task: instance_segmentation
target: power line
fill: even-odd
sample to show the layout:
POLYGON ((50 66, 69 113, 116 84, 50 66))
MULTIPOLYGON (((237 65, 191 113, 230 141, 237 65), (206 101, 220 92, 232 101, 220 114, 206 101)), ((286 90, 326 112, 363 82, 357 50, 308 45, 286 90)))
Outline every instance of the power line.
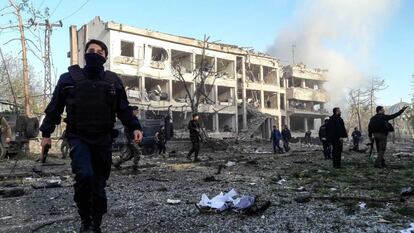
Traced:
POLYGON ((65 17, 58 21, 62 21, 65 20, 69 18, 81 10, 90 0, 86 0, 84 4, 83 4, 75 11, 69 15, 65 17))
POLYGON ((60 0, 56 6, 53 10, 51 14, 48 16, 50 17, 54 14, 62 2, 64 0, 60 0))

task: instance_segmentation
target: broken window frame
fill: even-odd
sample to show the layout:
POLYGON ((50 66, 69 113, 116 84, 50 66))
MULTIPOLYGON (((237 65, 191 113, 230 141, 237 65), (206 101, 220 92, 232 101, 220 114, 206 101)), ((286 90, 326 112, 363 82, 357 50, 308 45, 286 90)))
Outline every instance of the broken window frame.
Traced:
POLYGON ((135 53, 134 49, 135 47, 135 43, 132 41, 125 40, 121 40, 120 43, 120 55, 126 57, 135 57, 135 53), (125 46, 131 46, 132 44, 132 48, 125 50, 126 49, 125 46), (129 52, 131 53, 128 53, 129 52))

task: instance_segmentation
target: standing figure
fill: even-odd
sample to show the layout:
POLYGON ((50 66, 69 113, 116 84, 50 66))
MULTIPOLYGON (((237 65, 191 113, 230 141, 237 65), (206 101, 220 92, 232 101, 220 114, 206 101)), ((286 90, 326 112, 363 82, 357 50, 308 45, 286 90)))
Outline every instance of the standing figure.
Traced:
POLYGON ((312 132, 309 130, 308 129, 305 133, 304 141, 306 145, 310 146, 311 142, 311 136, 312 132))
MULTIPOLYGON (((114 167, 118 169, 121 169, 121 164, 132 159, 133 159, 133 164, 132 169, 135 171, 139 170, 138 169, 138 164, 142 153, 140 148, 138 144, 134 143, 134 139, 133 130, 128 127, 124 127, 124 133, 126 141, 125 147, 123 151, 121 152, 123 153, 118 160, 114 163, 114 167)), ((131 106, 133 115, 136 119, 138 119, 139 113, 139 108, 136 106, 131 106)))
POLYGON ((157 143, 158 150, 158 154, 161 155, 165 156, 166 150, 166 132, 164 127, 161 127, 160 130, 157 131, 155 135, 155 139, 157 143))
POLYGON ((193 114, 192 118, 193 119, 189 121, 188 126, 190 136, 190 140, 192 144, 192 147, 188 153, 187 157, 190 161, 193 153, 194 153, 194 160, 195 162, 199 162, 200 160, 198 157, 200 149, 201 134, 200 131, 200 125, 198 121, 199 119, 199 115, 197 114, 193 114))
POLYGON ((348 137, 344 122, 342 118, 341 117, 341 112, 340 108, 336 107, 333 110, 333 114, 330 118, 327 124, 327 137, 332 146, 333 167, 336 168, 340 168, 341 166, 341 156, 343 149, 343 139, 348 137))
POLYGON ((319 138, 322 144, 323 148, 323 152, 325 159, 331 159, 331 145, 327 137, 327 126, 329 119, 325 119, 323 126, 322 124, 319 130, 319 138))
POLYGON ((283 153, 283 149, 280 146, 280 140, 282 139, 282 135, 275 125, 274 124, 271 134, 271 138, 270 138, 272 141, 274 154, 278 153, 276 152, 283 153))
POLYGON ((394 114, 390 115, 386 115, 383 107, 379 105, 376 109, 377 114, 373 116, 370 120, 368 127, 369 135, 371 142, 375 142, 377 150, 378 155, 376 160, 374 164, 375 167, 380 168, 385 167, 385 159, 384 157, 387 145, 387 139, 388 133, 394 131, 393 127, 388 121, 393 119, 399 116, 408 108, 407 106, 403 107, 400 111, 394 114))
POLYGON ((137 118, 133 116, 132 109, 129 105, 123 84, 117 74, 103 69, 108 55, 108 47, 100 40, 91 40, 85 44, 84 58, 86 63, 83 69, 77 65, 69 66, 69 72, 62 74, 57 84, 50 102, 45 110, 46 115, 40 128, 42 134, 41 147, 46 148, 51 146, 51 140, 50 135, 61 121, 61 115, 66 107, 67 123, 66 134, 70 149, 72 171, 75 175, 74 192, 74 197, 81 220, 80 232, 101 232, 102 217, 107 211, 106 183, 110 175, 112 160, 111 150, 112 140, 111 133, 117 116, 125 126, 132 130, 134 142, 139 143, 142 139, 141 125, 137 118))
POLYGON ((283 146, 286 152, 288 152, 290 149, 289 143, 292 137, 291 138, 291 134, 290 130, 289 130, 287 125, 285 125, 282 131, 282 134, 283 146))
POLYGON ((354 130, 351 135, 352 136, 353 144, 353 150, 357 152, 359 152, 359 143, 361 139, 362 135, 360 131, 359 131, 357 127, 355 127, 354 130))

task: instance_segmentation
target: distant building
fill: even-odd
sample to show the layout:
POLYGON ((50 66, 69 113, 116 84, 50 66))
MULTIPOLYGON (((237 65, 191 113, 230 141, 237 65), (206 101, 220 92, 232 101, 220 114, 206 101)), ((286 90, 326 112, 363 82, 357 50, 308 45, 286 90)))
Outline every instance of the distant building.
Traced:
POLYGON ((287 89, 286 89, 288 105, 288 121, 292 131, 306 131, 319 129, 319 127, 323 121, 329 114, 325 109, 325 105, 328 100, 328 95, 323 86, 326 81, 326 72, 318 69, 311 69, 302 64, 298 64, 293 66, 290 65, 283 68, 284 73, 283 77, 287 80, 287 89))
MULTIPOLYGON (((206 101, 200 106, 200 110, 205 128, 209 131, 211 136, 253 131, 264 137, 268 137, 273 124, 279 127, 288 123, 287 94, 291 100, 300 99, 297 92, 311 95, 303 100, 316 104, 321 103, 319 112, 321 112, 326 101, 326 93, 322 90, 321 83, 326 79, 311 77, 283 75, 283 70, 277 58, 265 54, 249 51, 233 45, 214 43, 210 43, 205 53, 208 62, 214 66, 214 70, 221 75, 212 85, 212 90, 208 97, 210 101, 206 101), (293 84, 287 89, 288 84, 285 77, 306 79, 305 86, 297 87, 293 84), (313 83, 317 84, 320 90, 306 89, 313 83)), ((71 26, 70 33, 71 48, 70 53, 71 64, 84 64, 83 54, 85 43, 91 39, 101 40, 109 46, 109 58, 105 65, 107 69, 117 73, 123 81, 131 104, 140 106, 148 112, 164 112, 171 106, 174 124, 177 129, 184 128, 190 117, 191 112, 185 90, 173 75, 172 63, 179 62, 184 78, 189 84, 193 83, 193 71, 197 69, 201 58, 203 42, 195 39, 137 28, 109 21, 105 22, 96 16, 92 21, 84 25, 78 31, 76 26, 71 26)), ((307 127, 315 125, 309 120, 317 117, 322 118, 324 114, 316 114, 318 110, 308 112, 306 116, 310 122, 307 127)), ((304 120, 300 121, 298 117, 303 115, 295 108, 291 122, 295 124, 304 124, 304 120)), ((291 128, 301 128, 291 124, 291 128)), ((293 73, 298 72, 294 66, 293 73)), ((194 84, 191 91, 194 92, 194 84)))

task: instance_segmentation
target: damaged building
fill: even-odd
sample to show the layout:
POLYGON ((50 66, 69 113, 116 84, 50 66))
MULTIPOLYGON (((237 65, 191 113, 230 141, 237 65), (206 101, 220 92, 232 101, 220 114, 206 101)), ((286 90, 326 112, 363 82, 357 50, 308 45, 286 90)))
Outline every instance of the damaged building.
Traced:
POLYGON ((304 64, 298 64, 296 65, 291 65, 283 67, 283 76, 287 83, 286 91, 288 104, 288 121, 292 131, 297 132, 304 132, 309 130, 316 132, 325 118, 329 116, 329 112, 325 109, 325 105, 328 100, 328 95, 323 86, 327 79, 325 70, 307 68, 304 64))
MULTIPOLYGON (((298 128, 315 127, 312 119, 325 117, 321 112, 326 101, 326 95, 321 86, 324 80, 321 75, 316 73, 315 77, 296 74, 301 71, 294 66, 290 75, 283 75, 284 70, 277 59, 268 55, 251 51, 232 45, 216 43, 208 43, 208 47, 205 51, 204 61, 207 66, 211 67, 218 77, 214 82, 207 82, 205 87, 210 90, 200 101, 199 111, 201 115, 203 126, 208 132, 210 136, 225 137, 233 137, 237 134, 241 137, 249 137, 253 134, 268 138, 273 124, 280 128, 285 124, 290 124, 291 128, 298 128), (289 120, 289 106, 296 101, 320 106, 320 111, 307 111, 307 107, 299 112, 295 107, 289 120), (307 88, 316 84, 320 89, 307 88), (300 81, 300 86, 296 86, 296 81, 300 81), (300 127, 293 125, 299 123, 300 127), (305 125, 304 118, 308 121, 305 125)), ((172 67, 179 66, 187 87, 194 93, 194 71, 198 70, 201 63, 203 51, 203 41, 185 37, 172 35, 133 27, 109 21, 105 22, 96 16, 92 21, 79 28, 71 25, 70 32, 71 49, 70 54, 71 64, 84 64, 83 57, 84 45, 91 39, 101 40, 108 45, 109 55, 105 68, 117 73, 123 81, 131 104, 139 106, 144 112, 141 117, 146 117, 151 113, 162 114, 171 109, 175 129, 184 129, 191 116, 191 109, 187 92, 182 81, 177 80, 172 67)))

